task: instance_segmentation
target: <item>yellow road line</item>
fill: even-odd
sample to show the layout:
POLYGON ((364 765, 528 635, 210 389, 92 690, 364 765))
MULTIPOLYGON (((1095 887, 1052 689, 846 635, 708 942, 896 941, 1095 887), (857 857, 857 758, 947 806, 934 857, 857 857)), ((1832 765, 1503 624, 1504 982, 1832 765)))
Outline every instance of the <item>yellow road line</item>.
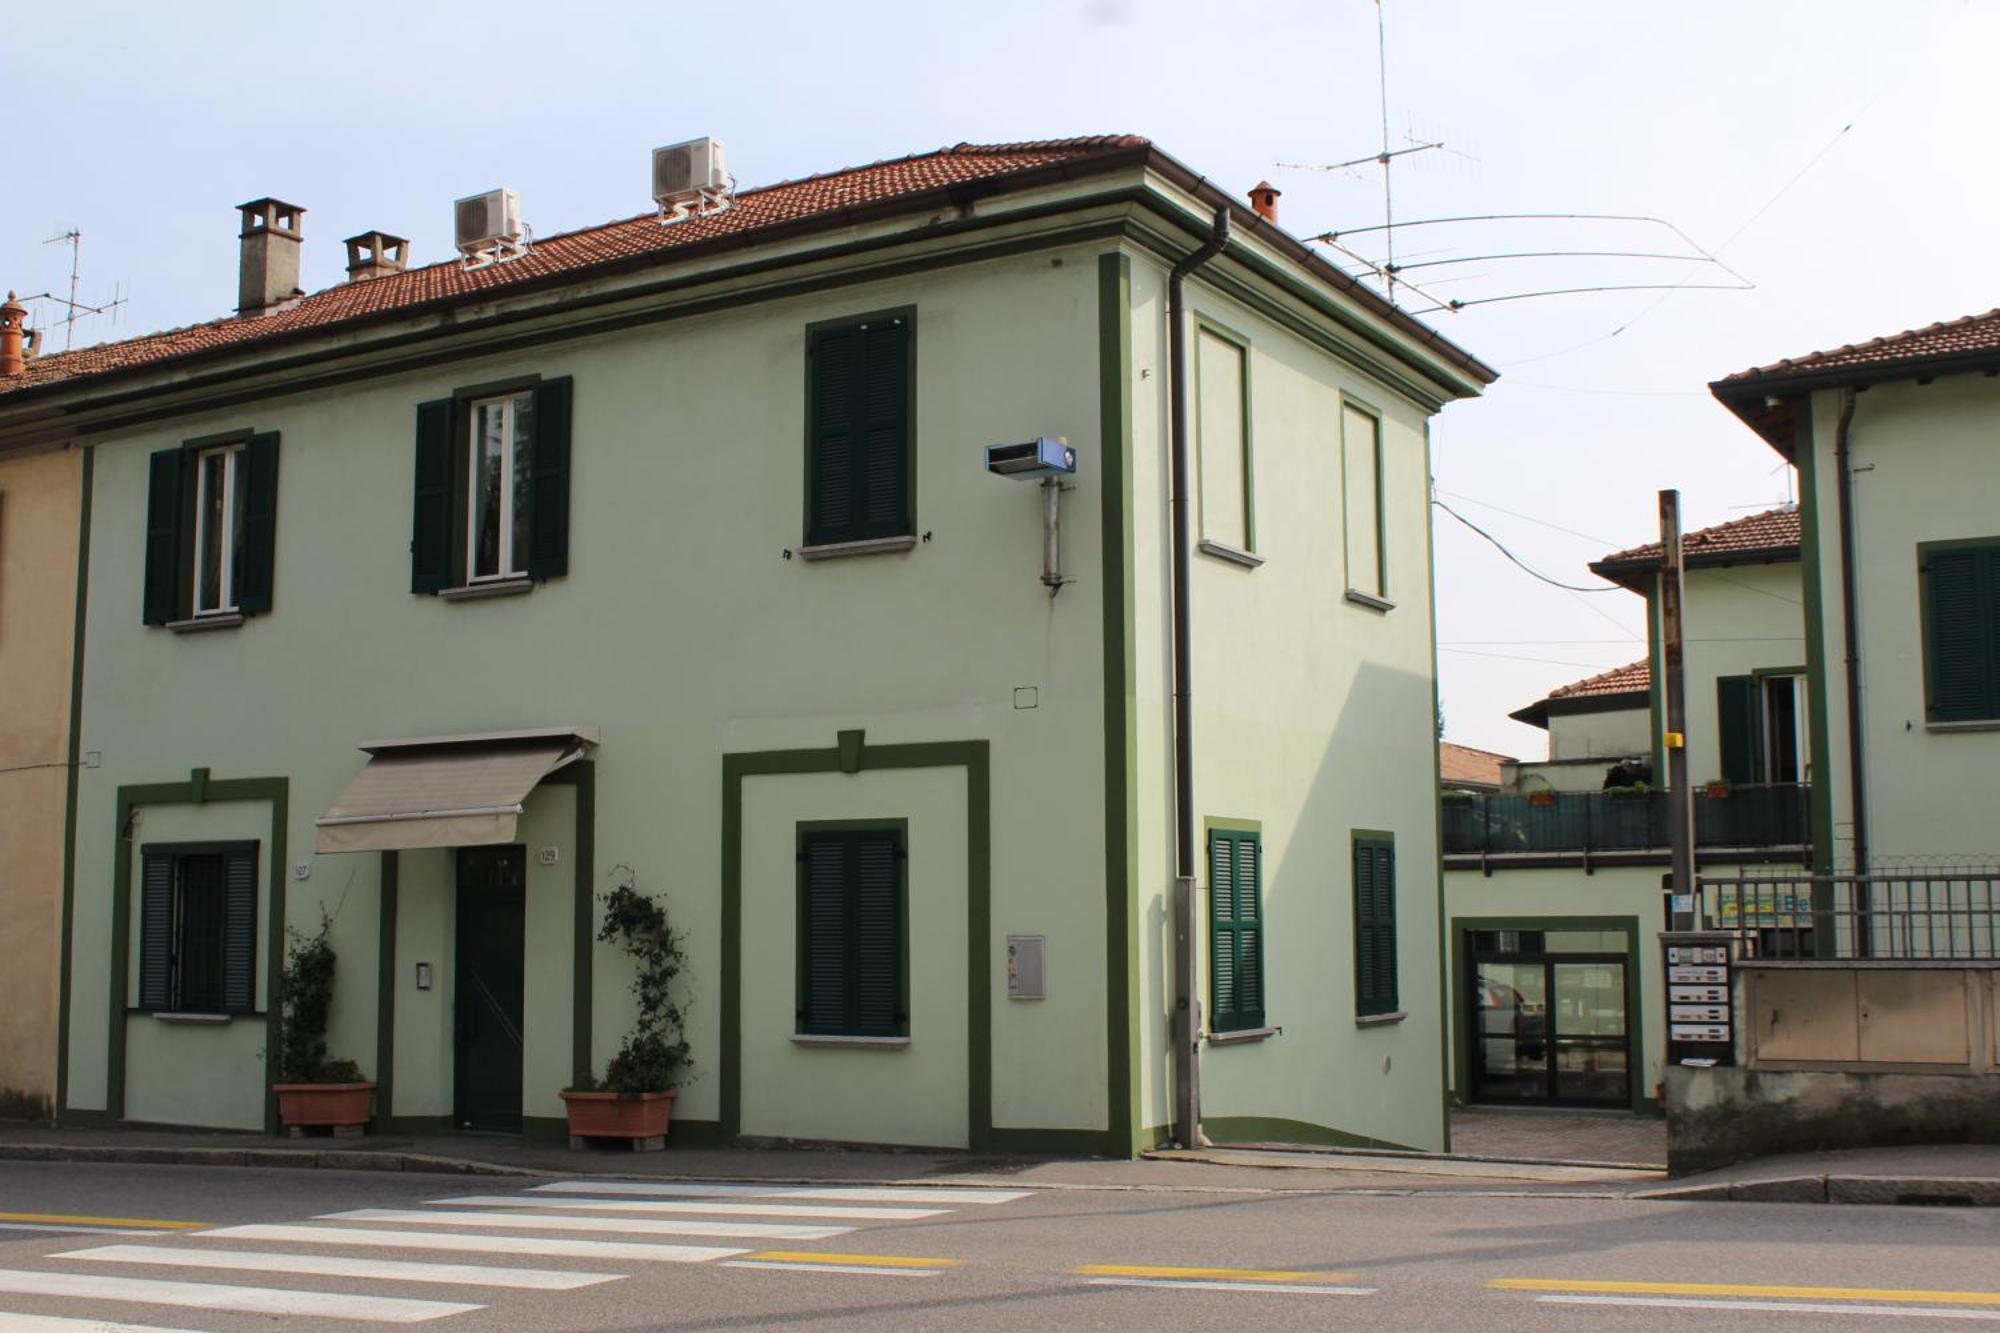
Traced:
POLYGON ((2000 1305, 2000 1292, 1986 1292, 1705 1283, 1645 1282, 1511 1278, 1491 1280, 1486 1286, 1495 1290, 1569 1292, 1638 1295, 1679 1295, 1861 1301, 1967 1305, 2000 1305))
POLYGON ((1220 1267, 1181 1267, 1177 1266, 1096 1264, 1082 1266, 1071 1270, 1074 1275, 1195 1279, 1215 1279, 1274 1283, 1343 1281, 1352 1278, 1351 1274, 1286 1270, 1267 1270, 1220 1267))
POLYGON ((62 1225, 82 1225, 160 1229, 193 1229, 212 1225, 205 1222, 133 1218, 80 1216, 53 1214, 12 1212, 0 1212, 0 1222, 43 1223, 62 1225))
POLYGON ((954 1267, 964 1263, 959 1259, 887 1255, 817 1252, 762 1251, 740 1257, 747 1260, 793 1263, 816 1263, 908 1268, 954 1267))

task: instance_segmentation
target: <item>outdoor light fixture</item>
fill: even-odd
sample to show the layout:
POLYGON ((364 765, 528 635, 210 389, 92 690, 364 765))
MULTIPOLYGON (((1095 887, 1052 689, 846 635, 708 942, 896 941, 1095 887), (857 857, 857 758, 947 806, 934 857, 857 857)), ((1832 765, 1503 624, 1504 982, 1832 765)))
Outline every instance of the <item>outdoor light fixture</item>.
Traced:
POLYGON ((985 452, 987 470, 994 475, 1023 480, 1039 480, 1043 493, 1044 521, 1044 567, 1041 580, 1054 597, 1066 581, 1060 573, 1059 550, 1059 497, 1063 488, 1062 479, 1076 472, 1076 450, 1062 437, 1044 437, 1023 443, 990 445, 985 452))

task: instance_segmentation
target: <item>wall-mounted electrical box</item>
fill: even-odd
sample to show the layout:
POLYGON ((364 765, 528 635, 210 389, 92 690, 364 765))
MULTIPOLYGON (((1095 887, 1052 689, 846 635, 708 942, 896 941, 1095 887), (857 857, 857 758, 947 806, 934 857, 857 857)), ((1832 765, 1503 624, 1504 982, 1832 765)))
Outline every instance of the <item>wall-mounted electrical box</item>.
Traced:
POLYGON ((991 445, 986 448, 986 470, 996 475, 1034 479, 1071 475, 1076 472, 1076 450, 1060 437, 1042 437, 1025 443, 991 445))
POLYGON ((1009 999, 1045 999, 1045 935, 1008 935, 1007 940, 1007 986, 1009 999))

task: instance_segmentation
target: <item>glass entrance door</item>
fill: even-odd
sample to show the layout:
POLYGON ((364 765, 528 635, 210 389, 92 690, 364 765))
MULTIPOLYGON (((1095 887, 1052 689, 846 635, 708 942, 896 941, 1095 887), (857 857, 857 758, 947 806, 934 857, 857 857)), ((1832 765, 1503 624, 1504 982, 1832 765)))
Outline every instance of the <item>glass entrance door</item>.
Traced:
MULTIPOLYGON (((1631 1094, 1630 1045, 1626 957, 1621 954, 1553 952, 1550 947, 1564 945, 1563 932, 1469 932, 1471 983, 1468 1098, 1489 1103, 1628 1106, 1631 1094)), ((1593 933, 1575 942, 1603 947, 1606 942, 1593 933)))

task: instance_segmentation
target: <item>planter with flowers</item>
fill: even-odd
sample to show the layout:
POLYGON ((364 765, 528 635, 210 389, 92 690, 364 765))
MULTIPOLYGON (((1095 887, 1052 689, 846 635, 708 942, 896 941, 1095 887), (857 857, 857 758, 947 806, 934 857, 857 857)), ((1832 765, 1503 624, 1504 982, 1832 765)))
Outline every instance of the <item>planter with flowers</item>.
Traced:
POLYGON ((597 937, 601 942, 619 944, 638 966, 632 989, 639 1005, 634 1025, 600 1081, 560 1092, 567 1109, 571 1148, 581 1148, 598 1141, 623 1140, 636 1152, 663 1149, 678 1085, 690 1062, 682 1012, 672 993, 673 982, 687 964, 681 941, 663 907, 627 882, 604 897, 605 915, 597 937))

